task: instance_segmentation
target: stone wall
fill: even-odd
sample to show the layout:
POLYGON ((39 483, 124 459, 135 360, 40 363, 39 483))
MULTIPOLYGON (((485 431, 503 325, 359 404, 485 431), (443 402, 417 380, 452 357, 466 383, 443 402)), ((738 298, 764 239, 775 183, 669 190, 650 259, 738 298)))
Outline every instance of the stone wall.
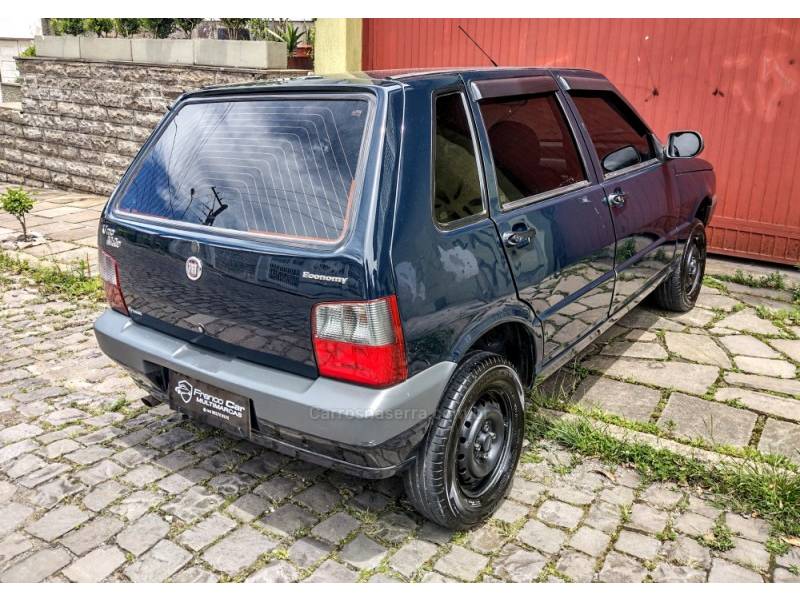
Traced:
POLYGON ((124 63, 77 61, 43 58, 19 58, 18 67, 22 80, 22 109, 0 108, 0 182, 73 190, 105 195, 111 192, 137 151, 166 111, 169 104, 183 92, 210 85, 302 75, 300 71, 269 71, 192 66, 160 66, 124 63))

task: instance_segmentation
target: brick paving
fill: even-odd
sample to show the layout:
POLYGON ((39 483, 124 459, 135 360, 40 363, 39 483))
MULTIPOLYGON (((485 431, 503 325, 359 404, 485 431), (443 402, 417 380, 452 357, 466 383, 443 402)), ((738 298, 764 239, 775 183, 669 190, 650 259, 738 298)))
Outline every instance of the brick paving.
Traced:
MULTIPOLYGON (((516 474, 512 491, 491 521, 473 531, 453 534, 425 521, 409 507, 397 478, 376 482, 359 480, 282 456, 184 420, 166 406, 147 409, 129 378, 98 351, 90 326, 102 306, 48 299, 17 277, 5 277, 0 290, 0 568, 0 581, 535 581, 800 581, 800 550, 774 557, 767 548, 770 527, 762 520, 728 512, 691 488, 643 482, 634 471, 582 457, 548 442, 530 444, 516 474), (733 530, 733 548, 725 552, 712 551, 700 542, 720 518, 733 530)), ((637 400, 630 383, 594 376, 582 386, 581 399, 624 414, 626 403, 613 402, 615 395, 637 400)), ((782 416, 762 412, 773 395, 760 392, 747 401, 754 409, 730 407, 711 398, 694 400, 788 426, 791 405, 780 409, 782 416)), ((643 419, 661 403, 649 387, 640 387, 647 409, 637 408, 634 417, 643 419)), ((738 432, 752 421, 721 415, 720 432, 738 432)), ((649 313, 639 310, 634 315, 638 328, 621 331, 612 340, 632 338, 649 313)), ((788 364, 794 364, 767 336, 758 340, 788 364)), ((781 432, 768 443, 784 448, 792 433, 781 432)), ((671 353, 662 363, 670 370, 683 363, 671 353)), ((673 392, 663 407, 692 396, 673 392)), ((703 429, 690 410, 689 424, 703 429)), ((798 400, 778 394, 784 405, 798 400)), ((633 369, 625 378, 645 378, 633 369)), ((751 347, 739 339, 737 349, 751 347)))
MULTIPOLYGON (((12 235, 22 232, 16 219, 12 216, 0 211, 0 241, 3 251, 15 253, 18 257, 34 262, 43 259, 48 259, 63 264, 72 264, 80 260, 86 261, 95 274, 97 263, 97 230, 99 216, 107 199, 99 196, 50 189, 26 188, 35 200, 35 206, 26 219, 29 231, 42 234, 42 238, 31 244, 25 244, 18 249, 3 241, 12 235)), ((0 183, 0 195, 9 187, 17 187, 0 183)))
MULTIPOLYGON (((0 581, 504 581, 800 581, 800 548, 775 557, 768 552, 769 526, 762 520, 731 513, 687 488, 643 483, 632 470, 607 466, 546 442, 529 445, 509 496, 489 523, 469 533, 452 534, 426 522, 410 509, 397 478, 379 482, 362 481, 293 460, 186 421, 166 407, 147 409, 139 401, 141 391, 97 349, 90 325, 103 307, 46 298, 19 277, 0 276, 0 581), (700 542, 720 518, 733 529, 734 548, 723 553, 710 550, 700 542)), ((705 286, 695 309, 684 316, 637 308, 584 353, 579 368, 567 367, 545 384, 545 391, 561 400, 560 410, 585 414, 595 422, 617 418, 607 431, 629 435, 634 424, 647 425, 646 443, 668 444, 673 451, 718 461, 727 446, 773 453, 800 465, 800 327, 764 317, 763 308, 793 308, 791 292, 727 284, 727 292, 705 286)), ((19 250, 22 257, 53 259, 64 264, 86 256, 94 264, 96 220, 104 199, 41 189, 30 227, 48 235, 47 243, 19 250)), ((0 237, 18 228, 8 215, 0 215, 0 237)))

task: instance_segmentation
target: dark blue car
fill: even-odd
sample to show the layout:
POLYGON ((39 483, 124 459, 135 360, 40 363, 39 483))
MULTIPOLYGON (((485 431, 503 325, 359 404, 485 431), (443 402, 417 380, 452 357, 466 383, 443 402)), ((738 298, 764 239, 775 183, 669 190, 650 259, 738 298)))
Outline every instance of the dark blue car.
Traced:
POLYGON ((209 88, 182 96, 143 147, 104 210, 99 233, 101 268, 110 307, 94 324, 100 346, 149 392, 148 403, 164 402, 195 419, 289 455, 368 478, 383 478, 402 472, 409 498, 423 515, 449 528, 469 527, 487 517, 505 496, 521 451, 526 390, 566 362, 649 294, 664 309, 687 312, 693 306, 702 285, 706 248, 705 229, 714 208, 715 180, 711 165, 695 157, 703 148, 701 136, 689 130, 670 134, 665 147, 608 80, 590 71, 523 68, 390 72, 209 88))

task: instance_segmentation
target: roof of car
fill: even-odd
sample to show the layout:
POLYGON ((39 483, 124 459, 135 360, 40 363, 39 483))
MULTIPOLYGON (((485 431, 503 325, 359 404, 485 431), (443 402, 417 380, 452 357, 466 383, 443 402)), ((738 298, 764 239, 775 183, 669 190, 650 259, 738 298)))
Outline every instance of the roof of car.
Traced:
POLYGON ((453 67, 377 70, 331 74, 324 76, 313 74, 301 77, 267 79, 206 87, 201 91, 216 91, 223 93, 230 91, 254 91, 260 89, 270 89, 283 86, 382 86, 404 84, 413 86, 415 81, 437 76, 461 74, 480 75, 485 74, 492 77, 532 75, 551 71, 554 75, 567 74, 573 76, 602 77, 602 75, 586 69, 558 68, 526 66, 525 67, 453 67))

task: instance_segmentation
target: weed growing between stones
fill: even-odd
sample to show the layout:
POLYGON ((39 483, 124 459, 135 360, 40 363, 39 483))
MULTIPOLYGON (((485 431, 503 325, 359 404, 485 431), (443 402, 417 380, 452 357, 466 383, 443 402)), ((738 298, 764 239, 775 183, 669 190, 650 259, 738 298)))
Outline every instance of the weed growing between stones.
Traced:
POLYGON ((670 481, 697 486, 718 495, 723 503, 735 510, 751 514, 757 514, 768 520, 777 534, 800 535, 800 475, 769 464, 748 460, 738 464, 721 463, 713 467, 690 457, 682 456, 668 450, 654 448, 644 444, 619 440, 583 420, 551 420, 535 414, 527 417, 526 436, 533 442, 542 439, 552 440, 582 454, 599 458, 610 463, 633 466, 647 481, 670 481))
POLYGON ((85 261, 78 261, 72 268, 64 268, 56 264, 35 266, 23 260, 19 260, 0 251, 0 273, 6 273, 24 276, 32 280, 45 295, 62 297, 71 300, 84 299, 101 303, 104 299, 103 285, 99 277, 92 275, 85 261))

